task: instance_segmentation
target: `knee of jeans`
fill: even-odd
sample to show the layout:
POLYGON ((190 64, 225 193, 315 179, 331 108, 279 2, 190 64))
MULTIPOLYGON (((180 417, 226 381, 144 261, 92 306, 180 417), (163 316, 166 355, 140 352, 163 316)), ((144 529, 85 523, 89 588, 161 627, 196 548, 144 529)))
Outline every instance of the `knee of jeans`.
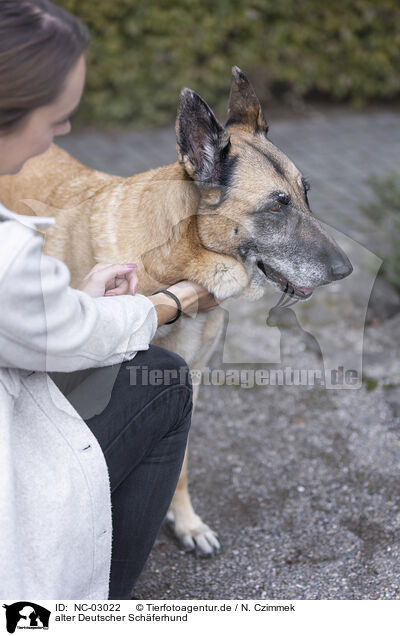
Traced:
POLYGON ((192 385, 190 371, 188 364, 180 355, 172 351, 162 348, 164 347, 152 346, 158 351, 154 351, 155 355, 154 364, 163 371, 164 378, 167 383, 175 384, 178 383, 186 386, 192 390, 192 385))

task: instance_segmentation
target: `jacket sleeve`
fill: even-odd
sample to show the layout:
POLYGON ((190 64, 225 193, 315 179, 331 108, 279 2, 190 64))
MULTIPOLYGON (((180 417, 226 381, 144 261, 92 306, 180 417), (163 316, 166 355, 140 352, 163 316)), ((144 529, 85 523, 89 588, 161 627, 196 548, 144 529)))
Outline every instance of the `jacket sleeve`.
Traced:
POLYGON ((2 246, 0 256, 0 366, 50 372, 54 371, 67 372, 94 367, 106 366, 132 359, 137 351, 147 349, 157 329, 157 313, 151 301, 143 295, 93 298, 83 292, 69 287, 70 275, 68 268, 60 261, 42 253, 43 239, 33 230, 16 221, 7 221, 0 224, 0 242, 2 246))

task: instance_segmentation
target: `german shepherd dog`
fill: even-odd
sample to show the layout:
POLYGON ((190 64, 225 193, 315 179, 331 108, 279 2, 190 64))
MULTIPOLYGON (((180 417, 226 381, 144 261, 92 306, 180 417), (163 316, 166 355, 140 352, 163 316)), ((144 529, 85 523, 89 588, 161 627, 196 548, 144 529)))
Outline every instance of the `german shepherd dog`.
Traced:
MULTIPOLYGON (((195 92, 186 88, 181 92, 176 124, 178 162, 127 178, 113 176, 88 168, 54 145, 45 154, 30 160, 19 174, 0 178, 0 200, 12 210, 23 214, 56 216, 57 223, 45 231, 45 252, 65 262, 71 271, 71 285, 75 287, 96 263, 137 263, 139 293, 146 295, 184 279, 202 284, 220 300, 236 295, 259 299, 270 284, 295 298, 308 299, 315 288, 348 276, 353 269, 346 255, 312 215, 307 198, 308 183, 291 160, 268 139, 268 127, 255 91, 242 71, 234 66, 226 125, 222 125, 204 100, 195 92)), ((161 326, 153 342, 179 353, 192 368, 200 369, 207 363, 222 332, 224 311, 197 314, 196 319, 182 317, 174 324, 161 326)), ((183 547, 209 556, 220 547, 216 535, 193 510, 187 486, 187 458, 167 518, 183 547)))

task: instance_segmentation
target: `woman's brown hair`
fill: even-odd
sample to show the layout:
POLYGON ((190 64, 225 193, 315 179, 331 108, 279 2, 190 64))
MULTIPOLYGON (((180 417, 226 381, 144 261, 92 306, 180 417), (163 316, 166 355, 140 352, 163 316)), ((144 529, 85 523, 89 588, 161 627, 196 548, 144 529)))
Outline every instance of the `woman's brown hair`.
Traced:
POLYGON ((57 99, 61 92, 67 75, 89 44, 88 30, 82 22, 63 8, 54 4, 48 0, 0 0, 0 134, 6 134, 13 131, 22 124, 26 116, 35 109, 51 103, 57 99))

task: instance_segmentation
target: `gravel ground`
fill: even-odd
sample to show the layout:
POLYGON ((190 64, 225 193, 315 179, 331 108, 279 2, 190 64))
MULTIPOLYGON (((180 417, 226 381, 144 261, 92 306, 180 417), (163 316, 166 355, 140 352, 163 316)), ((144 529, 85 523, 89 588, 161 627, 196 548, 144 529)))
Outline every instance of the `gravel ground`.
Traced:
POLYGON ((399 599, 400 586, 399 540, 400 536, 399 483, 399 421, 395 422, 384 398, 383 389, 340 392, 296 389, 292 387, 241 389, 205 387, 194 420, 191 442, 191 484, 196 508, 218 532, 222 542, 222 551, 214 559, 200 560, 182 552, 161 532, 137 589, 138 598, 242 599, 246 598, 291 599, 399 599))
MULTIPOLYGON (((400 315, 393 315, 399 302, 391 290, 379 283, 374 288, 369 310, 378 320, 365 331, 363 385, 357 390, 328 390, 314 386, 201 387, 191 432, 190 485, 196 511, 217 531, 223 547, 216 557, 201 560, 180 550, 166 529, 162 529, 136 589, 136 598, 179 599, 395 599, 400 597, 400 496, 399 475, 400 445, 400 366, 397 349, 400 333, 400 315)), ((271 137, 309 177, 312 184, 311 205, 321 219, 346 235, 351 258, 358 258, 357 246, 376 251, 381 259, 385 254, 374 227, 359 213, 359 204, 368 202, 371 194, 364 180, 371 174, 383 176, 397 169, 400 152, 400 113, 387 110, 352 113, 339 108, 302 118, 271 122, 271 137)), ((362 266, 335 293, 320 294, 308 305, 296 306, 296 314, 303 330, 280 329, 298 367, 313 368, 321 364, 319 347, 304 335, 304 330, 317 334, 319 344, 330 340, 332 349, 345 352, 352 348, 360 368, 364 316, 379 258, 368 279, 369 265, 362 266)), ((159 131, 114 133, 84 132, 62 139, 60 144, 88 165, 124 176, 176 160, 173 127, 159 131)), ((235 348, 256 352, 269 336, 264 324, 261 329, 259 305, 250 303, 227 314, 231 329, 225 354, 235 348)), ((210 363, 211 368, 223 368, 223 344, 210 363)))

